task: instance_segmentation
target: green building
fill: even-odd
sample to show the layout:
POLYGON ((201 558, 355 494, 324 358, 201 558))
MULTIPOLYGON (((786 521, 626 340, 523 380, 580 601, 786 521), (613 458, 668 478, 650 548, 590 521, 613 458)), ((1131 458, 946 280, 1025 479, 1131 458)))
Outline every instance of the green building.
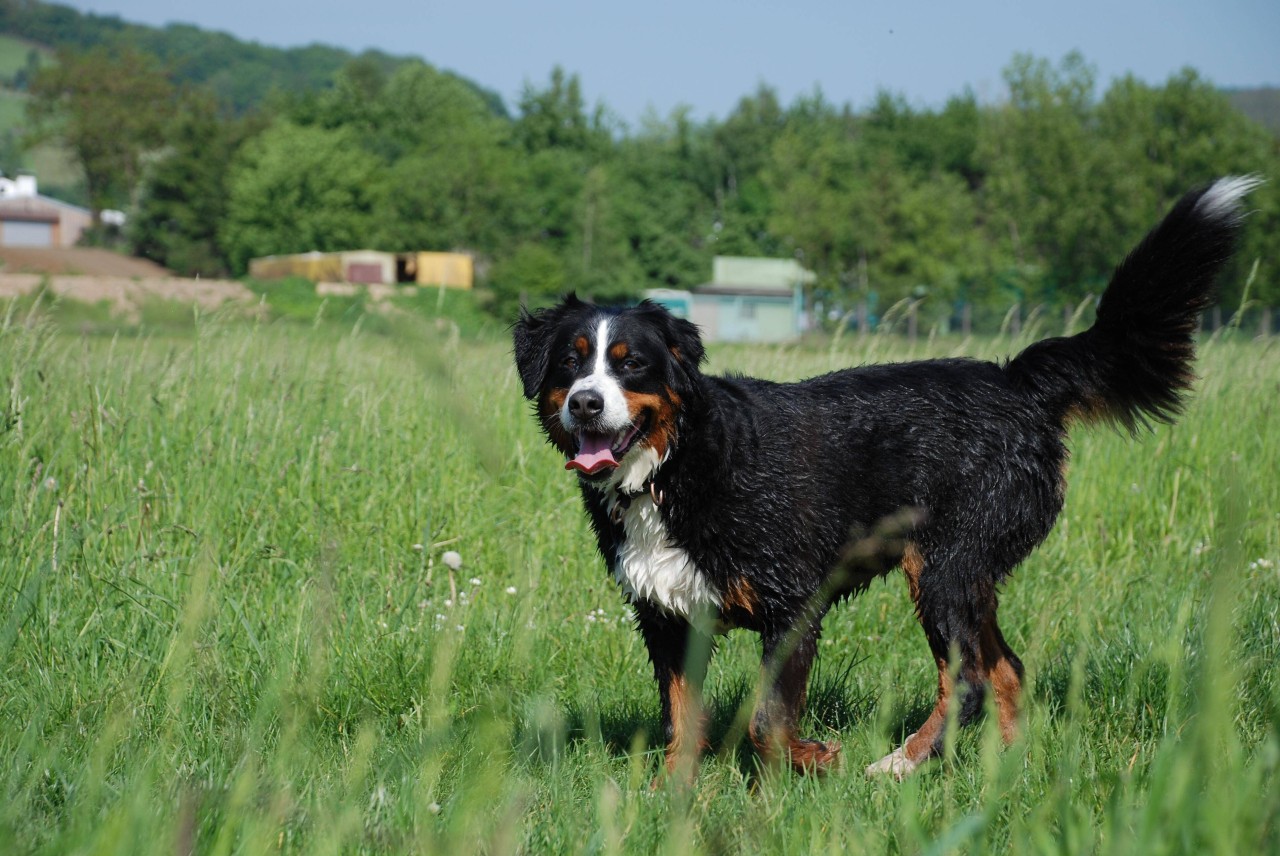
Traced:
POLYGON ((782 342, 794 340, 807 328, 807 317, 804 310, 803 286, 814 281, 814 274, 790 259, 782 259, 718 256, 713 259, 713 280, 689 291, 660 289, 646 291, 646 297, 665 306, 674 314, 698 324, 705 341, 750 342, 782 342))

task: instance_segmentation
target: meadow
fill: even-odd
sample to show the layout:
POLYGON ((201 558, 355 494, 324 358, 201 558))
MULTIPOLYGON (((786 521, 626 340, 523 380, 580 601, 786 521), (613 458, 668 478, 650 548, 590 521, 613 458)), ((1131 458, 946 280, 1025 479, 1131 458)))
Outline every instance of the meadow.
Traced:
MULTIPOLYGON (((152 308, 135 327, 115 324, 104 307, 54 306, 39 298, 0 306, 0 852, 9 853, 1206 853, 1280 852, 1280 427, 1280 343, 1220 332, 1202 343, 1199 387, 1182 421, 1134 440, 1103 427, 1075 432, 1068 504, 1053 535, 1018 570, 1002 595, 1002 628, 1028 667, 1030 685, 1021 739, 1004 749, 992 719, 951 739, 948 754, 902 784, 861 772, 922 721, 933 703, 936 675, 898 573, 829 615, 805 730, 844 742, 844 766, 821 780, 761 770, 742 737, 739 713, 753 703, 759 644, 742 632, 723 640, 708 681, 713 745, 693 789, 650 784, 660 766, 655 683, 626 606, 595 552, 570 473, 541 437, 520 394, 503 327, 454 299, 418 298, 381 314, 351 300, 314 305, 284 292, 268 313, 250 317, 152 308)), ((713 346, 710 367, 789 379, 868 362, 940 355, 1008 356, 1036 335, 1030 328, 1015 339, 845 337, 772 348, 713 346)))

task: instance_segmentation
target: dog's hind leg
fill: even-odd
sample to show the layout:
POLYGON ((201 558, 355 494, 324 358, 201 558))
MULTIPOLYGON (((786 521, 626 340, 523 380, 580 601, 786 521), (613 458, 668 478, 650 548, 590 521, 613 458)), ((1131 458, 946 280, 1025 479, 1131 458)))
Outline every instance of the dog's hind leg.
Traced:
POLYGON ((699 757, 707 747, 706 732, 706 717, 702 701, 702 688, 712 651, 712 640, 683 619, 662 612, 644 602, 635 605, 636 620, 650 656, 659 690, 661 710, 661 724, 666 745, 665 761, 668 772, 690 782, 694 777, 699 757))
POLYGON ((1009 743, 1016 733, 1023 668, 1021 662, 1006 643, 996 621, 997 603, 994 584, 945 574, 945 569, 930 565, 914 545, 907 549, 902 563, 916 610, 939 671, 937 701, 927 721, 896 750, 865 769, 869 775, 887 773, 901 779, 942 751, 949 708, 959 698, 956 720, 962 727, 980 716, 987 688, 993 690, 1003 738, 1009 743), (958 681, 953 679, 947 663, 953 652, 959 657, 958 681))
POLYGON ((798 772, 824 772, 838 759, 840 744, 834 741, 825 742, 797 737, 797 727, 804 708, 808 680, 817 649, 820 630, 820 616, 806 626, 786 632, 765 633, 761 697, 749 727, 750 737, 760 756, 768 763, 787 761, 798 772))
POLYGON ((1001 632, 996 619, 994 603, 989 618, 983 627, 980 642, 983 662, 988 682, 993 691, 1001 734, 1006 745, 1012 742, 1017 734, 1024 668, 1019 658, 1008 645, 1001 632))

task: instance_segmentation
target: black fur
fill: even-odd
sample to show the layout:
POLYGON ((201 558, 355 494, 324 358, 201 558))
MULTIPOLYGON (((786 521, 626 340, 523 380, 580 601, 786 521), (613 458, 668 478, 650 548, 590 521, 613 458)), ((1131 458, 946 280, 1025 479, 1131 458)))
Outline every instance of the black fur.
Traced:
MULTIPOLYGON (((945 672, 950 655, 959 654, 959 722, 969 722, 981 709, 983 692, 994 689, 1007 737, 1015 725, 1022 667, 996 625, 997 587, 1050 531, 1064 501, 1065 435, 1072 420, 1108 419, 1131 429, 1175 417, 1190 381, 1196 323, 1241 228, 1238 187, 1223 206, 1199 203, 1222 184, 1188 193, 1117 269, 1089 331, 1035 343, 1006 365, 956 358, 856 368, 788 384, 744 377, 713 377, 699 371, 704 353, 694 327, 648 302, 632 308, 599 308, 571 296, 554 308, 521 317, 514 327, 515 355, 526 397, 539 401, 544 428, 566 455, 573 453, 547 400, 581 376, 556 364, 573 340, 608 316, 616 339, 634 348, 641 371, 619 370, 622 389, 646 397, 670 395, 676 417, 665 459, 652 475, 652 493, 623 501, 656 501, 671 544, 684 550, 721 604, 710 619, 761 633, 768 689, 751 727, 761 753, 786 755, 797 768, 822 768, 834 759, 838 746, 801 740, 794 733, 824 613, 831 603, 899 564, 906 568, 920 622, 941 672, 938 710, 902 750, 913 766, 939 750, 946 708, 953 697, 945 672)), ((679 721, 691 678, 693 701, 704 661, 689 665, 689 650, 709 651, 708 626, 641 598, 634 607, 659 682, 665 730, 673 749, 697 743, 696 721, 679 721)), ((602 487, 602 478, 581 477, 583 499, 607 565, 616 567, 627 530, 616 518, 617 491, 602 487)))

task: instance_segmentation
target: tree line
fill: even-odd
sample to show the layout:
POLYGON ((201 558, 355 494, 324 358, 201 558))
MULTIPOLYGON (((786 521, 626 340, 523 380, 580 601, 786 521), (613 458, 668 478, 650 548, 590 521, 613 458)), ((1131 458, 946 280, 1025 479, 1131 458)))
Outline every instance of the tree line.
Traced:
POLYGON ((92 206, 128 208, 127 248, 184 274, 241 275, 255 255, 372 247, 389 251, 462 250, 476 254, 482 290, 498 313, 572 289, 603 299, 635 296, 648 287, 692 288, 708 279, 713 255, 793 256, 818 274, 813 296, 836 314, 870 299, 882 307, 911 296, 933 317, 946 317, 963 303, 988 323, 1015 302, 1065 308, 1099 293, 1120 257, 1184 190, 1225 173, 1260 173, 1274 180, 1256 192, 1245 246, 1224 284, 1223 303, 1233 308, 1245 297, 1279 307, 1280 144, 1275 135, 1234 108, 1226 95, 1188 68, 1156 86, 1125 76, 1099 91, 1094 69, 1076 53, 1057 62, 1016 55, 1003 72, 1008 97, 986 104, 965 90, 937 109, 919 108, 886 91, 862 110, 832 103, 816 91, 785 105, 768 85, 744 96, 725 118, 700 121, 681 109, 626 127, 603 105, 586 104, 578 77, 555 68, 544 83, 528 84, 510 114, 480 88, 418 60, 389 65, 370 55, 348 60, 325 88, 276 93, 251 110, 240 110, 207 86, 178 81, 164 61, 140 49, 100 46, 64 50, 30 79, 31 116, 72 150, 83 169, 92 206))

